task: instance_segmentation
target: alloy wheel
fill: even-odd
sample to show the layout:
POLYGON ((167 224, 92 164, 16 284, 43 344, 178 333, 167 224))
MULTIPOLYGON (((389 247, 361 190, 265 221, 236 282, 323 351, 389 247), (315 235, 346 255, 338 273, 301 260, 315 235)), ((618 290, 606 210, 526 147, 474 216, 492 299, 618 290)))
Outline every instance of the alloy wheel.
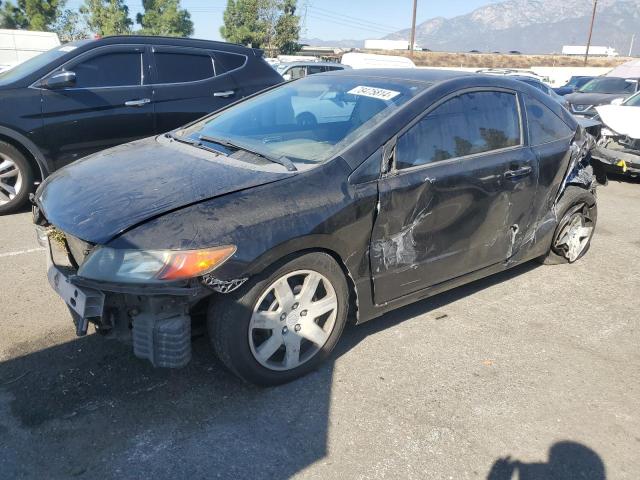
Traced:
POLYGON ((10 202, 19 194, 22 189, 23 185, 22 173, 16 163, 9 157, 3 154, 0 154, 0 205, 4 205, 10 202))
POLYGON ((585 250, 593 234, 594 228, 593 223, 588 214, 588 207, 585 205, 574 212, 567 223, 563 228, 558 235, 554 245, 555 249, 571 263, 575 262, 585 250))
POLYGON ((253 310, 248 332, 251 351, 255 359, 263 366, 271 370, 281 371, 294 369, 313 358, 327 342, 335 326, 338 310, 338 302, 334 287, 324 275, 312 270, 299 270, 284 275, 271 283, 257 301, 253 310))

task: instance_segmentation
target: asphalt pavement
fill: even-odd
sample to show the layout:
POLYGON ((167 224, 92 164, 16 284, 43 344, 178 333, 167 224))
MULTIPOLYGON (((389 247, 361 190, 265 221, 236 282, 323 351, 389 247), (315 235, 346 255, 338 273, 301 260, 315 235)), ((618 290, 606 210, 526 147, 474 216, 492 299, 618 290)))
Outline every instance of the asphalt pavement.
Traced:
POLYGON ((194 340, 194 361, 183 370, 159 370, 134 357, 128 346, 93 335, 76 339, 67 309, 46 283, 44 251, 37 245, 28 212, 0 217, 0 479, 28 478, 133 479, 223 478, 228 479, 537 479, 640 479, 640 212, 640 183, 614 181, 599 190, 598 224, 592 248, 585 258, 573 265, 543 266, 531 263, 407 307, 361 326, 347 328, 332 359, 312 375, 282 387, 263 389, 242 384, 216 361, 205 337, 194 340))

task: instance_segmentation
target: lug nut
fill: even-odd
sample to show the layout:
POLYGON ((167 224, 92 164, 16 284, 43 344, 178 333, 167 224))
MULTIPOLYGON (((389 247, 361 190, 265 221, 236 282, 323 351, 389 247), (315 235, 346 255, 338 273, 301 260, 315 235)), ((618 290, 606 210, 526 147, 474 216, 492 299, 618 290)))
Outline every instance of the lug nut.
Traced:
POLYGON ((296 332, 299 332, 301 330, 301 326, 300 324, 296 324, 294 328, 296 332))
POLYGON ((299 305, 298 303, 294 303, 292 306, 292 310, 296 310, 297 309, 299 305))
POLYGON ((308 312, 306 311, 308 310, 303 310, 300 312, 300 316, 302 317, 306 316, 308 312))
POLYGON ((283 321, 285 320, 287 316, 286 313, 282 313, 280 317, 280 320, 283 321))
POLYGON ((285 335, 288 333, 288 327, 286 326, 284 326, 282 330, 282 334, 285 335))

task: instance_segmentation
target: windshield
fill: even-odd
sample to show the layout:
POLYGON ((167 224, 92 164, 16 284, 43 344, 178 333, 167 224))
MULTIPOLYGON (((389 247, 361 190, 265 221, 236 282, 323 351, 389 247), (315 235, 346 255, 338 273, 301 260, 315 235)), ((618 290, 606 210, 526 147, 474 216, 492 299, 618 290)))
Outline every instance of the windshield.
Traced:
POLYGON ((584 93, 595 93, 614 94, 635 93, 637 86, 637 80, 631 80, 622 78, 611 77, 597 78, 590 81, 577 91, 584 93))
POLYGON ((627 99, 624 103, 625 106, 633 106, 640 107, 640 93, 639 93, 627 99))
POLYGON ((59 46, 35 56, 17 65, 10 69, 0 73, 0 82, 4 84, 10 83, 29 75, 50 63, 51 62, 76 49, 82 42, 73 42, 59 46))
POLYGON ((194 140, 220 139, 239 147, 244 147, 268 158, 286 157, 294 162, 305 164, 317 164, 329 159, 346 146, 367 133, 411 98, 426 88, 430 84, 350 76, 316 76, 285 84, 239 104, 201 121, 178 133, 194 140))

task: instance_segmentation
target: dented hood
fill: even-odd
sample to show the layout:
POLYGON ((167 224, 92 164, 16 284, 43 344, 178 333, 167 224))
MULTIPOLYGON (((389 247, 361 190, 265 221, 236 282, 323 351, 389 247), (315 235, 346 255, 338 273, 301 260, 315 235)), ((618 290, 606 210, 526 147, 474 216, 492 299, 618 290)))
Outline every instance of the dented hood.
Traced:
POLYGON ((602 122, 608 128, 618 134, 628 136, 635 139, 640 139, 640 106, 627 106, 605 105, 596 108, 602 122))
POLYGON ((88 242, 103 244, 125 231, 149 219, 207 199, 273 182, 294 175, 277 164, 265 163, 254 157, 242 159, 220 155, 161 137, 157 137, 127 144, 92 155, 56 172, 43 183, 36 194, 37 203, 49 222, 60 229, 88 242))

